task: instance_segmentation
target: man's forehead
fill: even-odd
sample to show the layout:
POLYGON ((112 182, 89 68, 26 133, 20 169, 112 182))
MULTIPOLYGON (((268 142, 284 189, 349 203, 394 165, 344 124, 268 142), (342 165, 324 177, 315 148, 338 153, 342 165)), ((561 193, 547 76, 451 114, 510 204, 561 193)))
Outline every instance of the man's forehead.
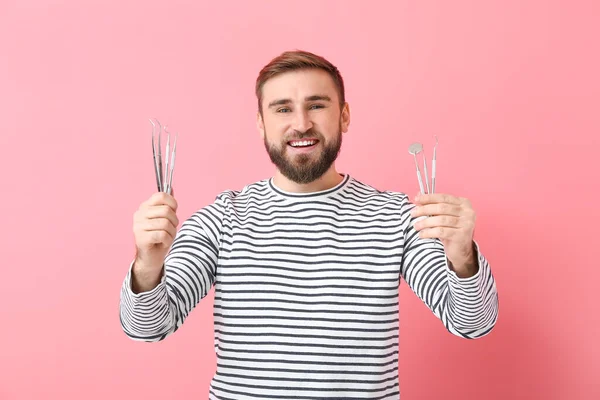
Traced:
POLYGON ((284 98, 288 98, 296 100, 301 100, 308 97, 316 95, 326 95, 333 100, 337 98, 337 92, 333 80, 327 72, 315 69, 309 70, 301 70, 286 72, 269 79, 262 87, 263 100, 267 103, 275 99, 284 98))

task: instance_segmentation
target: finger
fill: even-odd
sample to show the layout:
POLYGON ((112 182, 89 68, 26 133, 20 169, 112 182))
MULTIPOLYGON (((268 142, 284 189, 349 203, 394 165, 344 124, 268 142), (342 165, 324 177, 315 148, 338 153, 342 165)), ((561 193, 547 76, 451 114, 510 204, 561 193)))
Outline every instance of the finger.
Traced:
POLYGON ((147 220, 150 220, 160 218, 167 218, 176 228, 179 224, 179 220, 173 210, 168 206, 151 206, 137 210, 134 214, 134 223, 143 225, 147 223, 147 220))
POLYGON ((420 238, 424 238, 441 239, 448 240, 453 238, 458 233, 458 229, 454 228, 447 227, 443 227, 437 226, 439 227, 427 228, 419 231, 418 234, 420 238))
POLYGON ((414 197, 415 202, 422 205, 426 204, 445 203, 451 204, 458 205, 462 204, 463 200, 461 198, 447 194, 440 193, 426 194, 421 193, 414 197))
POLYGON ((175 211, 177 210, 178 204, 174 197, 166 193, 162 192, 157 192, 152 195, 144 204, 146 206, 167 205, 175 211))
POLYGON ((415 206, 411 211, 411 216, 414 217, 423 216, 442 215, 446 215, 458 217, 461 215, 461 210, 460 206, 455 205, 446 203, 436 203, 432 204, 428 204, 419 206, 415 206))
POLYGON ((151 230, 145 231, 141 234, 146 237, 146 242, 150 244, 165 243, 169 243, 169 244, 174 242, 176 236, 175 231, 170 229, 166 230, 162 229, 163 230, 151 230))
POLYGON ((155 219, 150 219, 146 221, 143 227, 144 231, 151 231, 164 230, 169 232, 173 237, 176 230, 176 228, 170 220, 166 218, 157 218, 155 219))
POLYGON ((164 205, 162 206, 154 206, 148 209, 145 214, 145 218, 149 219, 162 218, 168 218, 174 226, 179 226, 179 221, 176 215, 173 211, 169 206, 164 205))
POLYGON ((442 227, 459 228, 460 220, 458 217, 446 215, 429 217, 415 222, 414 227, 417 231, 429 228, 442 227))
POLYGON ((172 234, 164 230, 155 230, 153 231, 149 231, 147 232, 148 238, 148 243, 153 244, 163 244, 171 242, 172 244, 173 240, 174 240, 172 234))

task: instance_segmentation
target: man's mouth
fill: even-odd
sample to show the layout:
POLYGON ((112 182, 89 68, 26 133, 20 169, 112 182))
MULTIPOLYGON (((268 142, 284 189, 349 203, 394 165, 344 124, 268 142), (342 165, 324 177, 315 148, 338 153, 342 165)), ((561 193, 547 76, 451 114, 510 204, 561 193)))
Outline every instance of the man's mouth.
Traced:
POLYGON ((297 149, 305 148, 309 148, 313 147, 318 143, 318 139, 304 139, 300 140, 293 140, 288 142, 288 145, 294 148, 299 148, 297 149))

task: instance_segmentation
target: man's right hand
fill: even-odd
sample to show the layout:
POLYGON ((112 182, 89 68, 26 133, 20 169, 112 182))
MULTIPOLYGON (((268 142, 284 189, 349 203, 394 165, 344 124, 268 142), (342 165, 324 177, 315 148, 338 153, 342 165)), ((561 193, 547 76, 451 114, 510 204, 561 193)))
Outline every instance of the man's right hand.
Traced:
POLYGON ((165 258, 175 238, 179 221, 176 215, 178 204, 173 196, 163 192, 157 192, 141 204, 138 210, 134 213, 133 228, 137 252, 132 273, 132 290, 137 293, 153 289, 160 281, 165 258))

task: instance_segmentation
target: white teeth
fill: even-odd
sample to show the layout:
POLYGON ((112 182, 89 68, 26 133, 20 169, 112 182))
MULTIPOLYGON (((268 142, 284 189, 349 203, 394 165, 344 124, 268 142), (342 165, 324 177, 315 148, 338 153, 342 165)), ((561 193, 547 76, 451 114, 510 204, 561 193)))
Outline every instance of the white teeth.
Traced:
POLYGON ((290 143, 292 147, 297 147, 314 145, 317 142, 314 140, 307 140, 309 141, 304 141, 290 143))

